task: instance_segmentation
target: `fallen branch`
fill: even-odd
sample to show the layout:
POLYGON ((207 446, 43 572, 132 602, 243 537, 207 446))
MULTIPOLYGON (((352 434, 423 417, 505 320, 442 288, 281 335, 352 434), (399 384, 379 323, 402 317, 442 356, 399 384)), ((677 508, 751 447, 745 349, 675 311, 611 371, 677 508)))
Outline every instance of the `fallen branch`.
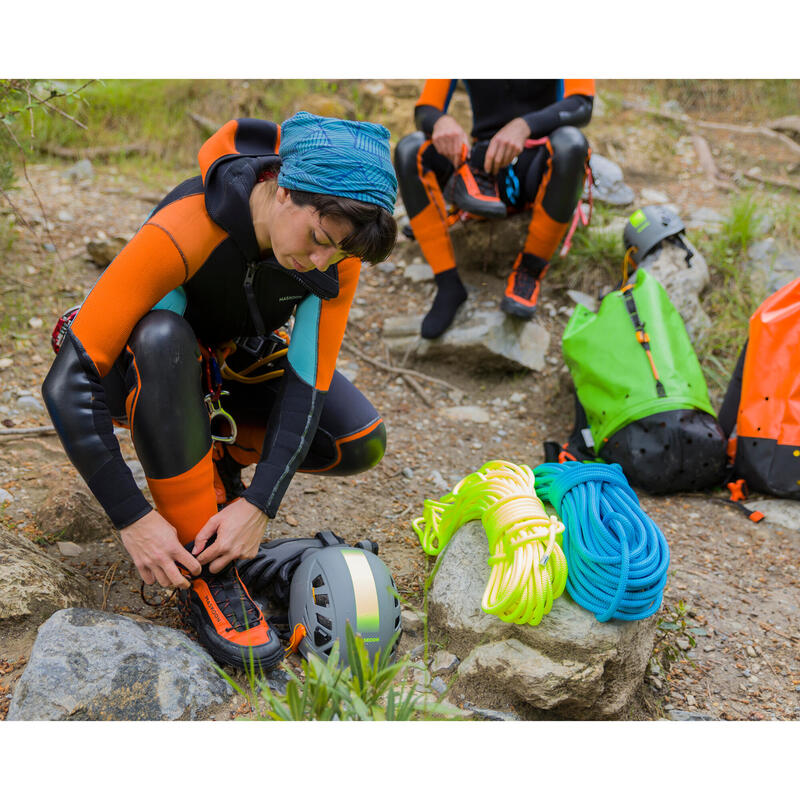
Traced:
POLYGON ((12 429, 0 429, 0 436, 32 436, 53 434, 56 432, 54 426, 39 426, 41 427, 12 429))
POLYGON ((401 375, 407 375, 420 380, 426 381, 440 385, 450 390, 462 391, 450 383, 410 369, 390 366, 363 353, 360 349, 348 342, 343 341, 342 347, 368 363, 383 370, 401 375))
POLYGON ((417 381, 412 376, 403 374, 402 378, 417 394, 428 407, 433 407, 433 404, 417 381))
POLYGON ((126 189, 118 188, 107 188, 98 190, 102 193, 113 195, 124 195, 143 202, 156 204, 161 202, 163 195, 140 194, 126 189))
POLYGON ((800 192, 800 185, 787 181, 776 178, 766 178, 759 176, 746 173, 740 173, 735 176, 737 177, 759 183, 784 188, 788 188, 800 192))
POLYGON ((637 107, 637 109, 654 116, 706 129, 718 130, 749 135, 758 135, 780 141, 796 153, 800 155, 800 145, 788 136, 763 126, 747 126, 724 123, 717 123, 694 119, 684 114, 675 114, 646 107, 637 107))
POLYGON ((203 134, 210 135, 216 132, 221 126, 207 118, 192 112, 187 112, 187 114, 190 118, 200 130, 203 134))
POLYGON ((694 148, 701 166, 707 177, 719 188, 730 192, 736 188, 734 184, 725 178, 715 162, 709 145, 705 138, 694 132, 691 137, 694 148))
POLYGON ((39 142, 36 147, 43 153, 65 159, 100 158, 115 155, 131 153, 142 153, 147 152, 148 147, 146 143, 136 143, 108 146, 100 146, 81 148, 66 148, 39 142))

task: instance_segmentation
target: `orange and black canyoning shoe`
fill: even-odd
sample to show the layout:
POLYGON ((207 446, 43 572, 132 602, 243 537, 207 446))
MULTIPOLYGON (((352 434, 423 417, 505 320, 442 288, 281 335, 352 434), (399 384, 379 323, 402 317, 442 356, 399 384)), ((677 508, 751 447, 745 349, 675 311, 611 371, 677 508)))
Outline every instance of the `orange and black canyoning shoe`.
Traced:
POLYGON ((550 265, 539 257, 526 253, 522 253, 517 257, 507 282, 505 292, 500 305, 501 310, 508 314, 527 319, 534 317, 540 292, 541 281, 550 265))
POLYGON ((277 633, 268 625, 260 608, 252 599, 238 573, 235 564, 231 564, 219 573, 213 575, 206 564, 198 577, 190 578, 192 585, 190 589, 179 591, 180 605, 186 621, 195 631, 199 641, 218 663, 240 668, 271 669, 281 661, 284 651, 277 633))
POLYGON ((476 216, 492 219, 506 218, 507 214, 506 204, 500 199, 497 187, 493 178, 481 169, 465 161, 455 172, 448 181, 443 191, 444 197, 462 210, 476 216))

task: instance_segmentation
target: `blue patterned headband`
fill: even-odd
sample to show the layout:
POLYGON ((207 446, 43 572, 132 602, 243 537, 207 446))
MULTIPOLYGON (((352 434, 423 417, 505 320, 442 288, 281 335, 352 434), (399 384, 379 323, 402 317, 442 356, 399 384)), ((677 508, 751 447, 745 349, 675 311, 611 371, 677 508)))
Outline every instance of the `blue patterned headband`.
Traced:
POLYGON ((281 125, 281 137, 279 149, 282 164, 278 177, 278 184, 286 188, 350 198, 377 205, 393 213, 397 194, 397 181, 390 157, 389 132, 384 126, 371 123, 322 117, 305 112, 299 112, 281 125))

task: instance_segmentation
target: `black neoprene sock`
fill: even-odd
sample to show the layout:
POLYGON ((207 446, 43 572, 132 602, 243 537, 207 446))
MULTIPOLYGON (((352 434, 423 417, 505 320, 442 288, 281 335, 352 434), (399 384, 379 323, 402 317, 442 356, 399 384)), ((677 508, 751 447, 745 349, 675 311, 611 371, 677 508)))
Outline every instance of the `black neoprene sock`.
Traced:
POLYGON ((441 336, 450 326, 458 309, 467 298, 467 292, 458 275, 456 267, 434 275, 437 286, 437 292, 430 310, 423 319, 421 329, 421 337, 431 339, 441 336))

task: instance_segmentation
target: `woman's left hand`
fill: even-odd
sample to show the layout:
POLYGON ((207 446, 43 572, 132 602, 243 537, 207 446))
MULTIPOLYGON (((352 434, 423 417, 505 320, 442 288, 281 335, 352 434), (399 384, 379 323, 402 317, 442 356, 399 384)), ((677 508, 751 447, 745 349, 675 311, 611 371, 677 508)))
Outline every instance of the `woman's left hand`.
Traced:
POLYGON ((261 510, 244 499, 239 498, 209 519, 196 536, 192 554, 202 566, 208 564, 210 572, 217 573, 235 559, 255 557, 266 529, 268 518, 261 510), (216 540, 206 548, 207 542, 216 532, 216 540))

